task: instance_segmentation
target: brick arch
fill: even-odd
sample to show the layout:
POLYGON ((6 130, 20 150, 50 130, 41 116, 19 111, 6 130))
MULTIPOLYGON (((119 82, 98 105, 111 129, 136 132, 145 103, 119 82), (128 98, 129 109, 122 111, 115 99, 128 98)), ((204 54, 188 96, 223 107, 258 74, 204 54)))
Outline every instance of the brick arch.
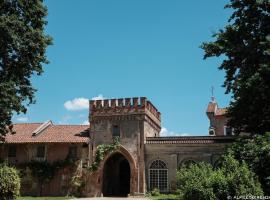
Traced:
POLYGON ((165 163, 168 169, 169 169, 169 162, 167 161, 168 160, 163 158, 157 157, 153 158, 152 159, 148 161, 146 167, 147 165, 147 169, 148 171, 150 167, 153 162, 157 160, 160 160, 165 163))
POLYGON ((101 166, 100 171, 99 169, 100 179, 100 190, 102 193, 103 181, 104 165, 105 165, 107 160, 113 155, 117 153, 119 153, 128 161, 130 168, 130 194, 133 195, 136 193, 137 189, 137 180, 138 172, 137 165, 135 161, 135 160, 131 154, 126 148, 121 145, 120 145, 117 150, 105 156, 100 166, 101 166))

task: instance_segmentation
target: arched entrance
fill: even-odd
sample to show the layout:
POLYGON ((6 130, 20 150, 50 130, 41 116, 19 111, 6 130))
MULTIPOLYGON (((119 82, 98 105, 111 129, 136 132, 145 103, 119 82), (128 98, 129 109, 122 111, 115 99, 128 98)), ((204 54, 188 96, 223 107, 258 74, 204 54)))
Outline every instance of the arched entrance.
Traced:
POLYGON ((128 161, 122 154, 117 152, 110 156, 106 161, 104 165, 103 172, 103 181, 102 192, 104 196, 127 196, 130 192, 130 166, 128 161))

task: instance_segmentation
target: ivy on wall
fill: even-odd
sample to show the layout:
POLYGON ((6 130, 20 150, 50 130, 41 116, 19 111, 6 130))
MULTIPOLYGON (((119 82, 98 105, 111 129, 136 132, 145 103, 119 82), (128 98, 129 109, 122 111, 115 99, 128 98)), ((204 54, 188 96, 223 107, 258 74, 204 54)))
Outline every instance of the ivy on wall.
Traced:
MULTIPOLYGON (((42 195, 42 190, 43 186, 45 183, 49 183, 54 177, 57 171, 62 168, 65 167, 75 167, 76 165, 77 164, 73 161, 69 159, 64 159, 66 160, 60 160, 50 163, 46 161, 41 161, 43 162, 37 161, 30 161, 32 162, 22 164, 20 168, 21 168, 21 176, 24 177, 28 176, 30 171, 30 176, 32 176, 39 184, 39 195, 42 195)), ((32 180, 32 184, 36 184, 34 182, 36 181, 32 180)))
POLYGON ((119 137, 114 137, 113 139, 113 143, 111 144, 102 144, 97 146, 96 155, 95 153, 95 158, 94 162, 90 165, 88 169, 92 172, 97 170, 100 164, 100 163, 108 153, 111 153, 117 150, 119 147, 120 146, 119 137))

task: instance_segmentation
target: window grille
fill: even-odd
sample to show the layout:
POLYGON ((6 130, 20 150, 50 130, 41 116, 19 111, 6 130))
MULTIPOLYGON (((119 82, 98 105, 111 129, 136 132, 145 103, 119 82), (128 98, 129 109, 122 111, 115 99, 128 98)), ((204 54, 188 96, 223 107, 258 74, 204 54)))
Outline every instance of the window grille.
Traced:
POLYGON ((168 170, 166 165, 163 161, 159 160, 155 160, 150 166, 149 171, 149 186, 150 190, 152 190, 156 188, 158 189, 162 192, 163 191, 167 191, 168 189, 168 170))

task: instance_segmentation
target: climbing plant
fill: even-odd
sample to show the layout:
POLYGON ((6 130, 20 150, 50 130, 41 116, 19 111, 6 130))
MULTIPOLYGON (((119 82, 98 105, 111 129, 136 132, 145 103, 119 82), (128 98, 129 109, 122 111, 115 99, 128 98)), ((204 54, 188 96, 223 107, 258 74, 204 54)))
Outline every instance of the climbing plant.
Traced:
POLYGON ((114 137, 113 139, 113 143, 109 144, 102 144, 97 146, 96 154, 95 155, 95 159, 93 163, 88 167, 89 171, 96 171, 98 168, 100 164, 100 163, 108 153, 111 153, 118 149, 120 145, 119 138, 120 137, 114 137))
POLYGON ((39 195, 42 195, 42 190, 44 183, 49 183, 54 177, 56 173, 60 168, 67 167, 73 167, 76 165, 72 160, 66 159, 64 160, 59 160, 51 163, 46 161, 41 161, 43 162, 37 161, 30 161, 32 162, 22 164, 21 169, 21 175, 24 176, 26 175, 28 170, 30 170, 31 176, 37 180, 39 184, 40 188, 39 195))

